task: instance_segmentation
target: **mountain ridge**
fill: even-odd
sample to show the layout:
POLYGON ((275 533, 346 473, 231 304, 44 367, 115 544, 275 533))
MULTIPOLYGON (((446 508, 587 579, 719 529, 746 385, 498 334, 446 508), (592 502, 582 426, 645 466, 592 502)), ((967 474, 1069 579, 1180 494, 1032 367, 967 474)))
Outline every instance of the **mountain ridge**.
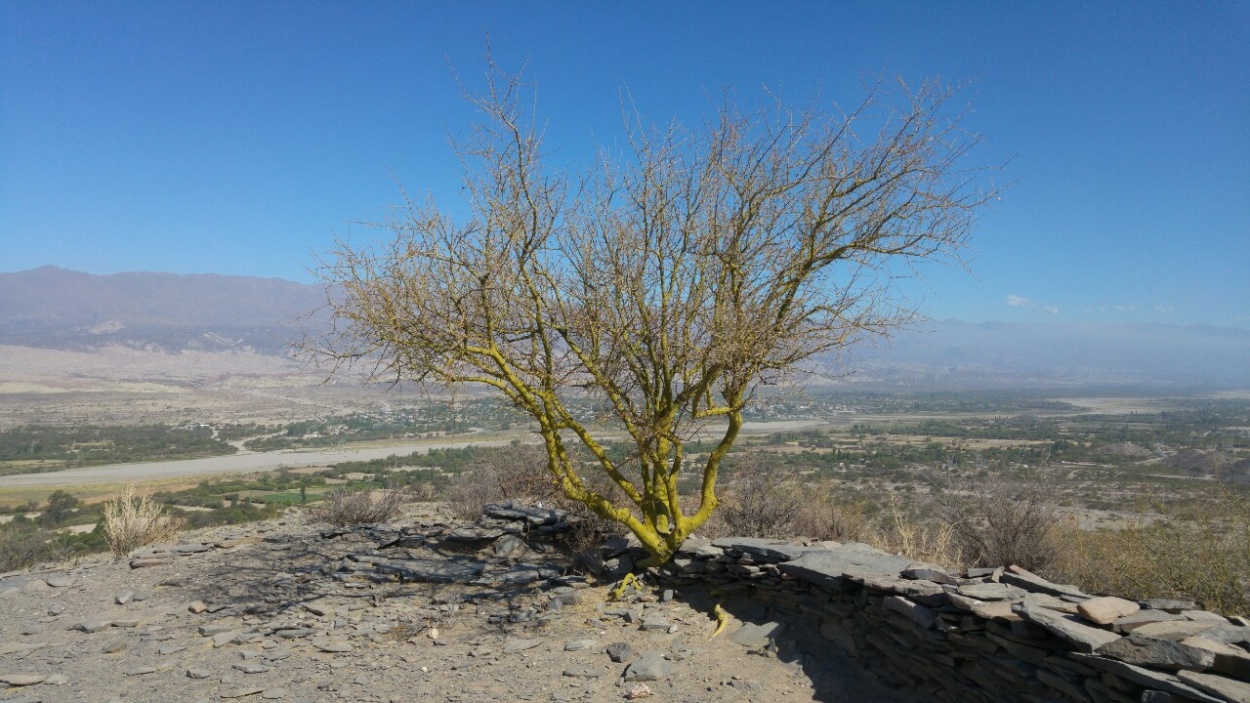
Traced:
MULTIPOLYGON (((1091 384, 1152 384, 1250 388, 1250 330, 1204 324, 1045 322, 969 322, 951 319, 926 322, 921 328, 896 332, 886 343, 855 346, 843 358, 822 360, 834 385, 957 388, 1091 384)), ((322 329, 327 319, 325 288, 281 279, 223 275, 131 272, 102 276, 48 266, 16 273, 0 273, 0 344, 84 351, 115 345, 156 352, 205 351, 243 351, 284 356, 305 331, 322 329)))

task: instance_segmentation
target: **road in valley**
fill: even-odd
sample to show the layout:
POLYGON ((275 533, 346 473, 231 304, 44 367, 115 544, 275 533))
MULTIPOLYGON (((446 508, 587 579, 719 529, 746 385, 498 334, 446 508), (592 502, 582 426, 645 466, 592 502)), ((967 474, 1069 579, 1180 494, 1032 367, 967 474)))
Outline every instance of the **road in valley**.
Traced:
MULTIPOLYGON (((289 468, 320 466, 350 461, 365 461, 433 449, 463 448, 469 446, 504 446, 514 440, 537 441, 537 437, 518 432, 510 435, 495 433, 477 437, 464 437, 449 441, 435 441, 358 445, 333 448, 299 449, 264 452, 243 452, 234 455, 196 459, 104 465, 49 472, 0 476, 0 488, 49 488, 147 481, 151 480, 268 471, 289 468)), ((743 434, 762 434, 825 425, 823 421, 747 422, 743 428, 743 434)))
POLYGON ((227 474, 268 471, 286 468, 320 466, 349 461, 366 461, 394 455, 406 455, 418 451, 427 452, 431 449, 461 448, 469 446, 498 446, 508 444, 513 438, 500 438, 495 434, 494 438, 462 439, 445 442, 414 442, 398 444, 348 446, 339 448, 300 449, 242 453, 234 455, 196 459, 104 465, 41 473, 11 475, 0 477, 0 488, 50 488, 227 474))

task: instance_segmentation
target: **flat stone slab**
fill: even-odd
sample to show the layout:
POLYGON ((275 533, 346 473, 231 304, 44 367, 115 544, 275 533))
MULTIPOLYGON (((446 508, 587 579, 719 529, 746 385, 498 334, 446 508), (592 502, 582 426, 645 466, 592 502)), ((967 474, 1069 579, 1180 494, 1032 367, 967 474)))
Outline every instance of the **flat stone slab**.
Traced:
POLYGON ((1074 653, 1068 655, 1075 660, 1099 670, 1105 671, 1142 686, 1178 695, 1187 700, 1197 701, 1201 703, 1228 703, 1225 700, 1209 695, 1194 687, 1182 682, 1178 677, 1164 672, 1155 671, 1116 660, 1092 654, 1074 653))
POLYGON ((1086 619, 1100 625, 1113 624, 1116 620, 1140 611, 1140 606, 1135 602, 1120 598, 1107 596, 1092 598, 1081 603, 1077 607, 1079 614, 1086 619))
POLYGON ((1121 631, 1127 633, 1147 624, 1160 622, 1184 620, 1182 616, 1172 614, 1162 610, 1141 610, 1133 614, 1119 618, 1112 624, 1121 631))
POLYGON ((1178 675, 1181 681, 1198 689, 1236 703, 1250 703, 1250 683, 1238 681, 1215 675, 1188 671, 1182 671, 1178 675))
POLYGON ((672 673, 672 664, 664 658, 662 653, 653 651, 642 655, 628 667, 624 675, 624 680, 628 682, 657 681, 664 679, 672 673))
POLYGON ((777 622, 769 622, 761 624, 745 623, 728 637, 732 641, 752 649, 759 649, 766 646, 777 638, 784 629, 784 625, 777 622))
POLYGON ((828 551, 792 544, 783 540, 777 540, 757 538, 731 537, 714 540, 711 545, 722 550, 736 550, 772 561, 792 561, 809 552, 820 551, 828 551))
POLYGON ((44 682, 47 677, 35 674, 0 674, 0 682, 14 687, 21 687, 37 685, 44 682))
POLYGON ((833 550, 803 548, 804 552, 791 561, 781 563, 778 568, 787 575, 819 585, 840 586, 843 578, 858 579, 888 577, 897 577, 902 571, 916 564, 913 560, 889 554, 864 544, 850 543, 833 550))
POLYGON ((567 512, 560 510, 546 509, 521 505, 513 502, 499 504, 487 504, 483 506, 483 513, 492 518, 515 521, 524 521, 533 526, 550 525, 567 521, 567 512))
POLYGON ((321 652, 330 653, 344 653, 353 651, 354 647, 350 642, 343 640, 318 640, 314 639, 311 644, 321 652))
POLYGON ((1015 605, 1015 611, 1027 620, 1041 626, 1056 636, 1072 645, 1081 652, 1093 652, 1103 646, 1120 639, 1120 635, 1081 623, 1075 615, 1067 614, 1026 603, 1015 605))
POLYGON ((957 592, 961 595, 983 601, 1018 601, 1023 599, 1027 592, 1023 589, 1000 583, 982 583, 959 586, 957 592))
POLYGON ((382 573, 396 574, 405 580, 438 583, 446 583, 467 582, 479 578, 486 567, 487 563, 474 560, 460 559, 437 560, 433 559, 408 559, 406 560, 389 560, 376 562, 373 568, 382 573))
POLYGON ((1034 593, 1043 593, 1055 596, 1067 596, 1080 599, 1086 599, 1091 597, 1073 585, 1053 583, 1023 569, 1012 567, 1000 576, 1000 580, 1004 583, 1017 586, 1034 593))
POLYGON ((1220 627, 1220 623, 1208 620, 1202 621, 1173 620, 1144 624, 1134 629, 1135 633, 1151 637, 1177 641, 1202 634, 1220 627))
POLYGON ((488 528, 472 526, 464 526, 456 528, 441 537, 446 541, 468 543, 484 542, 498 539, 506 534, 505 530, 497 528, 488 528))
POLYGON ((1175 671, 1183 669, 1194 670, 1207 670, 1215 664, 1215 654, 1208 650, 1183 644, 1179 642, 1154 638, 1134 633, 1099 647, 1096 653, 1118 659, 1127 663, 1175 671))

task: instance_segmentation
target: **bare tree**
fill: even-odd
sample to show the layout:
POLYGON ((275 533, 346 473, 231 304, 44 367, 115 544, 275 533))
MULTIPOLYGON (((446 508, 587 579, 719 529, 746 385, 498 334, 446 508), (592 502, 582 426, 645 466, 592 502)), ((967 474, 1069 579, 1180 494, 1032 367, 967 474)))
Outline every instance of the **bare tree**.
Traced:
POLYGON ((759 111, 741 111, 730 98, 700 127, 651 127, 629 114, 625 154, 603 154, 585 176, 575 179, 549 166, 521 76, 502 73, 492 62, 483 95, 466 95, 484 118, 457 148, 463 163, 468 215, 457 219, 430 201, 409 200, 385 226, 394 231, 390 245, 375 249, 340 243, 322 275, 342 296, 331 300, 336 330, 316 350, 336 367, 364 361, 377 379, 490 386, 537 421, 552 479, 569 498, 629 527, 651 554, 650 564, 661 564, 717 507, 717 470, 737 438, 755 389, 801 369, 815 357, 895 328, 910 317, 895 301, 891 275, 899 263, 957 257, 977 212, 991 194, 962 160, 976 141, 945 108, 952 91, 938 83, 878 85, 852 113, 792 108, 773 98, 759 111), (701 471, 697 508, 684 513, 678 498, 679 475, 701 471), (700 431, 717 437, 712 451, 691 462, 683 448, 700 431), (597 397, 608 410, 595 418, 576 413, 570 398, 597 397), (634 449, 623 462, 605 447, 604 436, 627 436, 634 449), (586 471, 603 471, 611 480, 608 492, 587 479, 586 471), (862 125, 875 134, 866 140, 855 130, 862 125))

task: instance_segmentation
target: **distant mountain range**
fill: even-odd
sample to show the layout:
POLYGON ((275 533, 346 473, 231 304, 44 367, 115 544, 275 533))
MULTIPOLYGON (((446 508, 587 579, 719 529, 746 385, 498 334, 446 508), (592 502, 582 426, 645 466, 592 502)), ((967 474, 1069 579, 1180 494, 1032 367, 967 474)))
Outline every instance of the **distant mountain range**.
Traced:
POLYGON ((0 343, 84 351, 112 344, 168 352, 190 349, 209 351, 248 350, 274 354, 283 353, 304 323, 299 319, 316 311, 326 303, 323 288, 284 280, 214 275, 184 275, 164 273, 125 273, 103 276, 77 272, 50 266, 16 273, 0 273, 0 343))
MULTIPOLYGON (((850 356, 828 366, 831 383, 884 388, 929 388, 1058 387, 1084 385, 1250 388, 1250 330, 1199 325, 1122 324, 1118 325, 974 323, 946 320, 899 333, 883 345, 856 347, 850 356)), ((321 287, 282 280, 234 276, 131 273, 103 276, 45 267, 17 273, 0 273, 0 344, 84 351, 115 345, 158 352, 242 350, 284 355, 303 328, 324 323, 325 292, 321 287)))

